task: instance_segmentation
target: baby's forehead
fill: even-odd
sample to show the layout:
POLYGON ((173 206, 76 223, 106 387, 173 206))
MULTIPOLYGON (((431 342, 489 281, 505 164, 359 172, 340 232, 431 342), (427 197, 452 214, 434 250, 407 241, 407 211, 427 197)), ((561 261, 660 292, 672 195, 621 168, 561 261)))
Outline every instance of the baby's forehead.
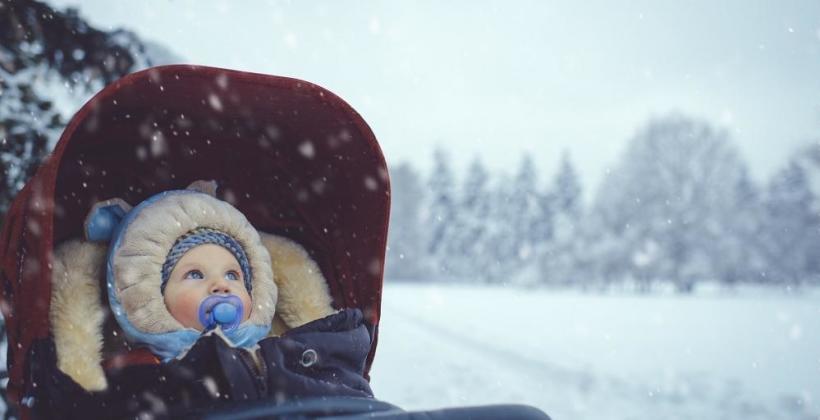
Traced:
POLYGON ((219 265, 229 263, 237 265, 240 265, 235 255, 227 249, 217 244, 206 243, 206 244, 197 245, 186 251, 182 256, 177 264, 181 265, 187 262, 196 262, 208 264, 219 265))

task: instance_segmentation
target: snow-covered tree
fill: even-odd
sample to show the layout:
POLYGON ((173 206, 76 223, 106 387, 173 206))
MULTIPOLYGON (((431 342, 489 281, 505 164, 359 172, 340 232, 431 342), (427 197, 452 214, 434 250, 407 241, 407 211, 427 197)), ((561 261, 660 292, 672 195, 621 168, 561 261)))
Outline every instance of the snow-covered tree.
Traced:
POLYGON ((539 264, 539 268, 542 280, 549 284, 558 285, 565 285, 584 280, 588 274, 580 271, 579 260, 583 245, 580 225, 582 216, 581 185, 577 172, 572 164, 568 153, 563 153, 561 165, 548 194, 550 206, 551 228, 551 234, 549 239, 543 243, 539 264))
POLYGON ((716 276, 724 285, 731 286, 740 282, 755 282, 766 279, 762 277, 766 269, 766 264, 762 250, 762 220, 765 215, 758 186, 749 177, 748 172, 744 168, 736 181, 734 198, 736 201, 735 205, 724 209, 730 213, 724 216, 726 232, 716 244, 716 252, 712 261, 716 276))
POLYGON ((42 159, 52 147, 65 123, 63 118, 50 101, 42 98, 35 90, 35 86, 46 73, 41 66, 28 68, 12 75, 0 66, 0 133, 0 165, 3 169, 0 173, 0 214, 5 213, 12 199, 23 186, 25 182, 34 172, 42 159))
POLYGON ((820 274, 820 199, 818 194, 820 186, 820 152, 813 148, 802 150, 793 156, 787 166, 774 175, 769 185, 765 201, 765 228, 761 245, 766 258, 766 276, 771 282, 788 285, 799 285, 807 281, 816 280, 820 274))
POLYGON ((574 217, 580 217, 582 210, 582 189, 579 176, 572 162, 568 152, 563 152, 561 165, 554 181, 552 193, 557 211, 574 217))
POLYGON ((409 280, 422 280, 428 273, 426 249, 423 241, 421 217, 421 209, 426 199, 419 174, 409 163, 403 163, 394 167, 391 171, 391 219, 388 240, 388 257, 386 267, 387 278, 409 280))
POLYGON ((450 244, 453 258, 452 264, 453 274, 466 279, 476 281, 487 281, 488 254, 489 249, 488 224, 495 222, 490 219, 490 211, 491 201, 489 196, 488 185, 489 175, 487 170, 479 158, 475 158, 470 164, 463 184, 458 202, 458 216, 450 244))
MULTIPOLYGON (((657 279, 671 281, 679 291, 690 292, 697 281, 719 277, 718 263, 725 264, 727 256, 723 251, 734 230, 734 216, 740 203, 738 186, 747 170, 725 132, 705 122, 679 115, 670 115, 650 121, 631 141, 618 166, 603 182, 597 198, 595 210, 610 235, 618 238, 618 246, 626 248, 613 253, 613 258, 630 257, 610 266, 620 275, 632 277, 646 288, 649 282, 657 279)), ((743 264, 741 260, 730 264, 743 264)))
POLYGON ((485 226, 486 231, 485 260, 482 265, 487 265, 483 277, 487 282, 496 283, 505 283, 509 281, 513 273, 519 266, 516 248, 518 242, 512 221, 513 213, 509 204, 512 199, 512 182, 510 176, 505 173, 499 173, 491 183, 488 189, 489 204, 487 222, 485 226))
POLYGON ((423 226, 426 236, 427 252, 437 273, 443 276, 451 277, 452 253, 452 241, 459 215, 456 210, 457 201, 454 176, 451 168, 448 154, 443 149, 435 149, 433 159, 434 165, 428 183, 430 199, 428 209, 423 218, 423 226))
MULTIPOLYGON (((152 58, 140 40, 132 32, 117 30, 108 32, 95 29, 80 18, 76 10, 58 11, 41 2, 30 0, 17 0, 12 2, 0 1, 0 115, 0 162, 2 169, 0 176, 0 214, 4 213, 13 197, 31 175, 44 156, 53 148, 64 126, 70 118, 88 98, 107 84, 128 73, 163 62, 152 58)), ((163 59, 177 61, 172 54, 155 45, 152 51, 163 51, 163 59)))
POLYGON ((601 218, 595 213, 587 213, 577 231, 576 243, 579 248, 575 255, 575 265, 572 275, 580 281, 573 284, 585 289, 608 289, 624 279, 626 263, 630 258, 628 247, 623 246, 622 238, 606 226, 601 218))
POLYGON ((524 155, 515 176, 511 179, 504 175, 499 177, 492 190, 492 201, 489 211, 488 230, 488 244, 486 248, 492 257, 492 265, 487 271, 490 281, 506 284, 514 283, 525 284, 535 282, 535 274, 530 270, 535 260, 536 233, 533 226, 539 216, 540 210, 539 196, 537 190, 537 173, 530 155, 524 155))

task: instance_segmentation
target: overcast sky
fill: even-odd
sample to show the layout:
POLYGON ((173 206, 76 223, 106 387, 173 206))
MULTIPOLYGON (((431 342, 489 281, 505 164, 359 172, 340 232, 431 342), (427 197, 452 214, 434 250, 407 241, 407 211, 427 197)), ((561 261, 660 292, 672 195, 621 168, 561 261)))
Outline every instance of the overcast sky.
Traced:
POLYGON ((95 26, 105 29, 125 27, 136 31, 141 37, 163 44, 187 62, 302 78, 322 85, 344 98, 365 117, 379 139, 390 165, 408 160, 427 170, 436 144, 448 148, 459 171, 476 155, 494 170, 514 171, 523 153, 532 154, 544 178, 553 176, 563 150, 568 150, 582 177, 587 194, 597 186, 607 167, 614 164, 629 138, 650 117, 677 111, 710 120, 727 128, 759 181, 766 179, 800 145, 820 141, 820 1, 632 1, 616 7, 613 1, 239 1, 167 0, 161 1, 51 0, 59 9, 72 4, 95 26))

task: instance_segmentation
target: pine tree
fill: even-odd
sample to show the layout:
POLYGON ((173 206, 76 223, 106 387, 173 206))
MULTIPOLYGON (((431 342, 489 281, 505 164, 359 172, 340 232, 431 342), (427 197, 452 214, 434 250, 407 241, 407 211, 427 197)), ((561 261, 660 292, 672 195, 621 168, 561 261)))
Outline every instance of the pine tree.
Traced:
POLYGON ((421 217, 421 207, 425 201, 424 190, 417 172, 409 163, 403 163, 394 167, 391 173, 391 218, 388 242, 387 279, 420 280, 429 272, 423 241, 421 217))
POLYGON ((473 281, 480 280, 487 281, 488 226, 495 221, 490 220, 490 198, 487 191, 489 176, 487 170, 479 158, 475 158, 469 166, 461 192, 457 210, 459 216, 452 236, 451 247, 453 258, 453 272, 460 277, 473 281))
POLYGON ((444 277, 451 276, 451 262, 452 258, 451 251, 453 247, 451 242, 458 215, 456 211, 456 199, 454 187, 454 177, 450 166, 449 157, 443 149, 436 149, 433 156, 434 166, 428 182, 430 197, 429 211, 426 215, 424 225, 427 230, 427 253, 435 264, 435 270, 444 277))
POLYGON ((508 282, 518 265, 517 246, 518 240, 514 222, 515 214, 512 206, 513 194, 512 182, 508 174, 501 173, 489 187, 488 222, 485 227, 486 246, 484 248, 486 258, 484 262, 487 266, 484 278, 487 283, 503 283, 508 282))
POLYGON ((494 202, 495 210, 491 212, 494 223, 498 224, 492 237, 492 254, 494 258, 494 265, 491 273, 493 281, 503 283, 532 284, 535 280, 531 269, 535 259, 536 237, 533 228, 539 213, 539 197, 537 193, 537 177, 534 163, 529 155, 524 155, 513 179, 509 182, 502 182, 497 185, 494 202))
POLYGON ((766 277, 775 284, 790 285, 799 285, 808 280, 815 279, 820 275, 820 264, 817 257, 820 253, 820 216, 814 206, 818 198, 811 192, 810 177, 805 166, 801 165, 797 158, 792 158, 788 165, 772 178, 765 201, 765 230, 762 248, 766 257, 766 277))
POLYGON ((727 208, 729 214, 724 215, 724 230, 728 233, 721 236, 715 243, 717 251, 712 260, 716 273, 717 279, 727 286, 733 286, 738 283, 743 282, 760 281, 766 265, 761 248, 762 220, 765 216, 758 188, 749 177, 748 171, 744 167, 736 181, 734 199, 737 201, 727 208))
POLYGON ((544 244, 539 263, 539 270, 543 281, 555 285, 568 285, 579 280, 584 274, 580 273, 578 260, 581 249, 581 241, 579 227, 582 215, 581 195, 582 193, 580 181, 577 172, 572 164, 568 153, 563 153, 560 169, 555 177, 551 190, 548 192, 551 204, 552 235, 544 244))
POLYGON ((514 212, 519 216, 512 219, 515 221, 514 230, 515 234, 518 239, 516 250, 518 256, 525 264, 531 261, 535 245, 532 227, 534 222, 538 215, 537 173, 531 156, 527 154, 523 158, 514 182, 513 189, 513 195, 511 204, 514 212))
POLYGON ((568 152, 564 152, 562 156, 561 166, 556 176, 553 187, 553 194, 555 198, 555 203, 558 211, 573 217, 580 217, 582 209, 582 190, 580 180, 572 162, 568 152))

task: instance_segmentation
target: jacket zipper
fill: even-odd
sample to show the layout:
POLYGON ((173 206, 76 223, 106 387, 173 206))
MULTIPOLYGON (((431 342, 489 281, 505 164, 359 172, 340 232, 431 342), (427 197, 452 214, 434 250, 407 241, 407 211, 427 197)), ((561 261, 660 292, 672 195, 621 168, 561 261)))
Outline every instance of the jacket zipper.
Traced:
POLYGON ((238 349, 239 351, 240 357, 252 373, 256 383, 257 389, 261 397, 267 397, 266 368, 265 364, 262 359, 260 350, 256 349, 254 353, 257 357, 251 354, 251 350, 245 349, 238 349))

